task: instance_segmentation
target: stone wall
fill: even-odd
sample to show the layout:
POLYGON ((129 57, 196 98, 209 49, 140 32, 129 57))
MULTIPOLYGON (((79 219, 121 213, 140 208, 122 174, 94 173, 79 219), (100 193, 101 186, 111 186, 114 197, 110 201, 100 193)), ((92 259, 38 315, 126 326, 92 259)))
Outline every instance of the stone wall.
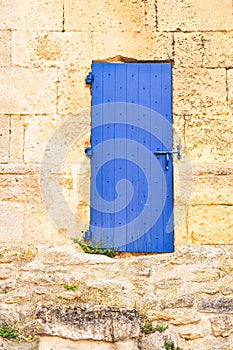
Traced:
MULTIPOLYGON (((72 329, 65 335, 61 333, 62 323, 55 332, 53 327, 38 328, 37 308, 46 305, 63 307, 67 305, 88 307, 107 306, 117 313, 119 308, 126 308, 126 313, 135 309, 150 321, 170 325, 164 336, 175 338, 179 346, 202 350, 215 349, 232 350, 232 265, 233 213, 233 127, 233 9, 231 0, 111 0, 40 0, 9 0, 0 2, 0 235, 1 250, 0 291, 0 320, 16 326, 23 335, 20 343, 0 342, 4 349, 29 349, 28 336, 40 336, 33 339, 32 346, 41 350, 80 349, 116 350, 153 349, 158 342, 158 333, 140 339, 139 332, 125 333, 125 319, 117 318, 116 329, 120 329, 124 336, 115 342, 106 342, 104 330, 98 341, 91 332, 88 339, 86 329, 82 338, 71 337, 72 329), (175 227, 176 252, 170 255, 134 257, 124 260, 113 260, 89 256, 77 252, 67 235, 81 237, 89 224, 89 162, 84 153, 89 137, 91 92, 84 79, 91 67, 91 62, 96 61, 140 61, 171 62, 173 66, 173 104, 174 146, 178 138, 183 141, 181 162, 174 161, 175 227), (69 145, 61 167, 57 166, 60 151, 59 147, 53 149, 54 171, 50 180, 65 195, 61 199, 69 205, 65 207, 56 196, 48 197, 45 205, 41 193, 46 193, 46 187, 41 179, 46 169, 47 152, 55 135, 58 139, 73 116, 78 126, 70 137, 74 142, 69 145), (78 284, 77 292, 65 291, 64 284, 78 284), (71 213, 79 219, 72 231, 71 213), (188 165, 191 160, 192 173, 188 165)), ((114 318, 108 317, 109 326, 113 332, 114 318)), ((139 322, 136 316, 134 324, 139 322)))
POLYGON ((4 246, 0 251, 0 297, 0 319, 18 330, 19 336, 15 341, 2 340, 5 350, 29 350, 30 346, 40 350, 90 350, 162 350, 166 339, 174 342, 185 350, 191 349, 206 350, 233 350, 233 246, 201 246, 179 247, 174 254, 163 254, 124 258, 111 258, 79 252, 78 245, 71 244, 70 246, 48 248, 44 246, 33 248, 22 246, 4 246), (168 325, 168 329, 162 333, 156 332, 146 336, 139 331, 148 321, 155 325, 168 325), (67 290, 64 286, 74 286, 73 290, 67 290))

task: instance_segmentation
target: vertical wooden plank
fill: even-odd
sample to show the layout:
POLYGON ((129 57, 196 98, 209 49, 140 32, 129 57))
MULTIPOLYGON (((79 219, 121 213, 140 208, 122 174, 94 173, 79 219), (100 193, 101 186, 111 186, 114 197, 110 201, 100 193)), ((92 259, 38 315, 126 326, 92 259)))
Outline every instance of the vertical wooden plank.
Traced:
MULTIPOLYGON (((174 234, 172 226, 173 226, 173 217, 171 220, 171 216, 173 212, 173 159, 171 155, 169 163, 169 169, 165 171, 166 180, 167 188, 167 192, 166 201, 163 212, 163 223, 164 245, 164 252, 170 252, 174 250, 174 234), (168 225, 170 219, 172 222, 168 225)), ((164 131, 163 137, 163 141, 166 146, 167 150, 172 150, 172 89, 171 68, 171 64, 163 64, 162 67, 162 82, 161 86, 162 96, 162 114, 166 120, 170 123, 171 128, 164 131)))
MULTIPOLYGON (((161 114, 162 108, 161 85, 162 73, 162 69, 161 64, 153 64, 151 67, 151 109, 161 114)), ((152 229, 152 251, 163 252, 163 219, 161 215, 156 222, 152 229)), ((155 208, 151 208, 152 215, 158 216, 158 209, 162 204, 164 193, 161 193, 161 188, 158 188, 159 184, 155 178, 155 174, 151 173, 151 186, 155 186, 156 190, 155 208)), ((163 146, 162 141, 157 138, 152 137, 151 142, 151 150, 153 153, 157 150, 163 150, 163 146)), ((158 131, 158 134, 162 136, 163 132, 163 127, 159 120, 154 121, 153 117, 152 123, 156 122, 156 127, 158 131)), ((164 156, 155 156, 159 162, 162 169, 165 169, 165 163, 164 156)), ((160 180, 163 186, 163 179, 160 180)))
MULTIPOLYGON (((124 64, 116 64, 116 101, 121 103, 117 105, 116 112, 116 116, 119 121, 115 128, 115 138, 119 139, 118 146, 118 150, 121 155, 122 153, 122 158, 118 159, 116 165, 115 179, 116 183, 121 180, 125 180, 127 175, 126 173, 127 163, 127 154, 126 143, 125 141, 127 137, 127 112, 126 108, 127 86, 127 66, 124 64)), ((124 236, 122 241, 126 243, 127 232, 126 227, 127 219, 127 211, 126 209, 128 200, 127 193, 128 193, 127 182, 125 182, 124 187, 123 193, 119 194, 120 200, 125 205, 122 205, 124 209, 116 213, 115 214, 115 234, 116 236, 120 231, 124 236), (122 231, 117 230, 118 226, 120 228, 125 227, 125 229, 122 231)), ((118 247, 120 251, 126 251, 127 249, 126 244, 125 244, 118 247)), ((115 237, 115 246, 118 246, 117 242, 117 237, 115 237)))
MULTIPOLYGON (((103 173, 101 189, 100 188, 104 201, 115 201, 115 142, 114 111, 111 112, 110 119, 110 123, 103 125, 103 137, 102 141, 111 141, 107 144, 110 146, 104 148, 102 155, 105 163, 102 164, 102 169, 103 173)), ((103 82, 103 103, 115 103, 115 83, 116 79, 115 68, 115 64, 105 64, 103 74, 104 77, 103 82)), ((109 207, 107 207, 102 214, 103 218, 103 231, 102 240, 105 246, 109 247, 113 247, 114 243, 114 230, 115 222, 114 218, 115 214, 111 211, 109 207), (111 232, 107 231, 106 232, 105 228, 112 228, 111 232)), ((108 117, 103 114, 104 121, 108 117)), ((105 108, 103 113, 108 113, 105 108)))
MULTIPOLYGON (((139 184, 138 174, 138 170, 136 170, 138 162, 138 152, 137 148, 133 149, 127 150, 127 164, 126 177, 131 183, 133 187, 134 191, 134 196, 132 200, 127 207, 127 222, 133 222, 134 219, 138 217, 138 205, 139 193, 137 193, 137 188, 139 184)), ((127 103, 132 104, 138 104, 139 97, 138 93, 139 91, 138 68, 138 64, 127 64, 127 103)), ((127 233, 127 251, 131 252, 135 252, 139 251, 138 242, 137 240, 138 236, 138 228, 136 220, 135 223, 131 225, 127 233)), ((134 115, 135 120, 134 125, 127 125, 127 139, 132 140, 138 142, 138 129, 136 128, 138 115, 134 115)), ((130 105, 127 109, 127 113, 130 113, 130 105)))
MULTIPOLYGON (((92 108, 91 121, 91 143, 93 151, 93 155, 91 161, 91 197, 90 220, 90 227, 92 234, 92 240, 95 244, 95 241, 100 242, 101 240, 101 236, 100 232, 97 228, 103 227, 102 209, 102 205, 99 203, 98 210, 93 208, 93 204, 98 202, 96 191, 92 191, 95 185, 97 189, 100 189, 102 185, 102 176, 95 178, 94 174, 95 174, 98 166, 98 162, 102 164, 102 153, 95 152, 95 146, 102 142, 103 136, 102 128, 97 126, 98 124, 102 124, 102 116, 101 109, 92 108)), ((92 106, 101 105, 103 100, 103 78, 104 64, 98 63, 93 63, 92 67, 92 71, 94 76, 94 81, 92 85, 92 106)))
MULTIPOLYGON (((149 109, 151 104, 151 84, 150 80, 151 76, 151 64, 141 64, 139 67, 139 105, 149 108, 139 108, 139 117, 145 127, 145 130, 140 130, 138 138, 139 146, 138 157, 143 167, 142 169, 146 176, 139 179, 140 185, 140 191, 142 194, 145 206, 148 199, 148 195, 150 195, 150 189, 151 177, 150 166, 151 160, 148 156, 145 159, 143 149, 145 147, 151 151, 151 137, 150 133, 145 131, 147 127, 150 131, 151 125, 151 114, 149 109)), ((151 244, 151 230, 145 232, 147 224, 151 222, 151 210, 145 215, 144 215, 142 220, 139 221, 140 248, 141 251, 146 252, 151 252, 152 247, 151 244), (144 234, 141 233, 146 232, 144 234)))

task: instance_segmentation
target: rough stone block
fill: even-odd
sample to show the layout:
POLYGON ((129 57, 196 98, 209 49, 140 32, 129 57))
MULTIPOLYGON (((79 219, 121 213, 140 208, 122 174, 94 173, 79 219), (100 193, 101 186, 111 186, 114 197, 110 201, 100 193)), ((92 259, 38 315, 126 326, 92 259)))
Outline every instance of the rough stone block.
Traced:
POLYGON ((198 325, 193 326, 189 325, 187 326, 183 326, 182 329, 179 330, 179 334, 181 338, 186 340, 187 341, 193 340, 201 338, 204 338, 205 334, 204 335, 204 330, 196 326, 198 325))
POLYGON ((190 307, 192 307, 194 304, 194 295, 189 294, 191 295, 186 294, 188 295, 181 295, 180 297, 174 298, 170 297, 170 296, 165 299, 164 298, 161 302, 161 306, 163 309, 170 308, 190 307))
POLYGON ((175 313, 173 313, 174 319, 173 318, 170 322, 175 325, 178 326, 182 325, 195 324, 199 323, 201 320, 201 316, 197 313, 195 311, 187 310, 183 310, 175 313))
POLYGON ((185 206, 175 205, 174 208, 174 223, 175 241, 175 245, 182 244, 186 244, 187 242, 188 235, 187 232, 187 207, 185 206))
POLYGON ((11 131, 10 144, 10 163, 18 163, 23 162, 23 155, 24 149, 23 151, 24 145, 24 126, 23 121, 24 123, 24 118, 20 116, 11 116, 10 131, 11 131))
POLYGON ((228 102, 230 111, 233 113, 233 69, 229 69, 228 71, 227 69, 227 80, 228 96, 228 102))
MULTIPOLYGON (((44 154, 45 150, 50 139, 57 132, 57 128, 61 126, 64 120, 58 115, 42 116, 36 115, 38 116, 27 116, 24 118, 25 134, 24 155, 24 159, 26 163, 40 163, 44 154)), ((55 158, 50 160, 56 162, 57 150, 55 144, 54 148, 55 154, 52 156, 55 158)), ((61 131, 61 137, 63 136, 61 131)))
POLYGON ((0 116, 0 163, 6 163, 8 162, 9 152, 9 117, 7 116, 0 116))
POLYGON ((233 185, 232 187, 233 179, 232 175, 225 176, 227 175, 222 176, 216 175, 208 175, 206 176, 194 176, 192 183, 192 194, 191 203, 193 204, 204 205, 202 204, 214 205, 218 204, 219 205, 223 204, 226 205, 233 205, 233 185))
POLYGON ((231 298, 224 298, 220 297, 218 298, 203 298, 199 301, 198 305, 198 309, 203 312, 211 312, 220 314, 224 313, 228 313, 229 314, 233 313, 233 299, 231 298))
POLYGON ((90 339, 99 341, 102 340, 113 342, 126 339, 138 337, 140 329, 139 328, 139 316, 136 310, 121 308, 114 308, 99 306, 69 306, 69 307, 61 305, 43 305, 38 307, 36 312, 39 328, 40 326, 40 334, 61 336, 62 337, 75 340, 81 340, 90 339))
POLYGON ((24 205, 23 205, 16 203, 11 203, 5 202, 7 203, 0 203, 0 220, 1 224, 0 229, 0 242, 3 243, 10 243, 14 242, 15 243, 22 242, 23 235, 24 217, 24 213, 25 209, 24 205))
POLYGON ((8 175, 0 174, 0 202, 22 202, 27 203, 40 202, 41 200, 39 184, 39 176, 27 175, 8 175))
POLYGON ((91 104, 91 96, 90 87, 85 84, 85 79, 87 70, 82 68, 80 70, 74 69, 75 70, 68 69, 70 70, 62 70, 60 75, 58 89, 58 113, 62 115, 73 115, 77 114, 86 108, 90 108, 91 104))
POLYGON ((232 67, 233 57, 233 33, 228 33, 216 32, 218 33, 212 32, 214 33, 204 33, 203 36, 204 54, 203 65, 206 67, 232 67))
POLYGON ((176 67, 202 67, 202 60, 204 51, 202 43, 202 34, 198 33, 192 34, 194 33, 175 33, 174 36, 174 62, 176 67))
POLYGON ((0 66, 9 66, 11 63, 11 33, 8 31, 0 31, 0 66))
POLYGON ((65 66, 76 69, 85 68, 91 65, 91 35, 87 32, 57 32, 35 31, 31 32, 27 31, 14 31, 12 34, 12 63, 18 66, 27 67, 63 67, 65 66))
POLYGON ((3 164, 5 165, 0 165, 0 174, 11 175, 34 175, 39 174, 40 170, 39 166, 33 165, 12 164, 11 164, 3 164))
POLYGON ((157 22, 156 13, 156 4, 154 0, 146 0, 144 4, 145 22, 145 28, 148 29, 153 30, 151 31, 156 31, 157 22))
POLYGON ((153 34, 149 31, 135 32, 117 32, 117 34, 115 30, 104 32, 99 31, 93 33, 93 61, 98 59, 103 60, 118 56, 122 56, 129 59, 146 60, 162 60, 173 59, 172 33, 167 33, 153 34))
POLYGON ((56 109, 56 89, 57 73, 55 69, 35 69, 31 70, 22 68, 13 67, 9 68, 0 69, 0 89, 1 93, 0 106, 0 113, 8 114, 43 113, 55 113, 56 109))
POLYGON ((110 29, 114 29, 115 31, 124 30, 140 31, 143 27, 144 11, 144 3, 142 0, 134 2, 115 0, 110 1, 108 0, 87 0, 87 2, 71 0, 65 0, 65 30, 71 31, 76 29, 76 31, 89 30, 95 31, 100 29, 104 31, 110 29))
POLYGON ((0 29, 25 30, 62 30, 63 26, 63 0, 53 0, 49 1, 43 0, 39 1, 29 0, 25 0, 23 4, 22 4, 21 0, 10 0, 1 2, 0 25, 0 29))
MULTIPOLYGON (((25 213, 25 219, 26 223, 24 239, 24 243, 31 244, 43 244, 52 245, 56 239, 58 235, 56 228, 55 228, 47 215, 46 209, 42 205, 34 204, 28 204, 25 213)), ((66 244, 67 236, 65 240, 63 236, 63 238, 62 244, 66 244)))
POLYGON ((198 206, 192 206, 189 208, 188 227, 188 232, 192 243, 205 244, 231 244, 233 237, 233 206, 215 205, 208 206, 202 205, 198 206))
MULTIPOLYGON (((192 193, 192 186, 193 178, 192 169, 192 165, 188 156, 184 149, 184 148, 181 147, 181 159, 177 161, 176 157, 173 157, 174 185, 174 201, 175 205, 180 205, 187 206, 190 204, 192 193)), ((177 217, 180 218, 180 215, 177 217)), ((178 144, 180 143, 176 143, 176 145, 178 144)))
POLYGON ((180 115, 193 115, 210 113, 217 114, 222 114, 227 113, 226 74, 225 69, 218 68, 220 69, 193 68, 185 69, 173 69, 173 99, 174 103, 173 108, 173 113, 180 115))
POLYGON ((216 316, 212 316, 210 320, 211 322, 212 334, 217 337, 219 336, 226 337, 230 335, 233 331, 233 317, 230 315, 220 315, 216 316))
POLYGON ((191 160, 197 163, 223 163, 232 161, 233 151, 233 146, 232 142, 233 136, 233 123, 231 115, 212 115, 208 114, 206 115, 201 115, 189 118, 187 118, 185 130, 186 140, 186 149, 191 160))
POLYGON ((233 30, 232 4, 231 0, 222 0, 224 1, 217 0, 213 2, 212 0, 194 0, 191 2, 188 0, 157 0, 158 28, 161 31, 177 31, 175 30, 188 31, 221 30, 233 30))
POLYGON ((130 340, 123 342, 112 343, 101 341, 94 341, 90 340, 84 341, 74 341, 57 337, 42 336, 44 337, 40 337, 40 339, 39 350, 46 350, 51 348, 51 346, 53 350, 62 350, 60 349, 69 350, 91 350, 89 349, 96 350, 138 350, 138 348, 137 341, 131 340, 130 340))
POLYGON ((231 175, 229 176, 233 175, 233 164, 229 163, 218 164, 216 163, 214 164, 193 164, 192 168, 193 170, 193 175, 196 176, 203 176, 216 175, 220 176, 227 175, 225 176, 231 175))

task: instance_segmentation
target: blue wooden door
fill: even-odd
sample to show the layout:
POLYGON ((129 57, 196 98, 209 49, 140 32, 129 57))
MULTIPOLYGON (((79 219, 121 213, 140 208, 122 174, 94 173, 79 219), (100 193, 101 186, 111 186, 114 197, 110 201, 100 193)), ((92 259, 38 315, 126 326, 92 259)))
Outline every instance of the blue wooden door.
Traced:
POLYGON ((117 247, 119 251, 138 252, 172 252, 174 248, 173 241, 173 222, 172 155, 172 127, 171 64, 127 63, 92 63, 92 75, 88 77, 92 84, 91 161, 91 189, 90 230, 87 234, 86 238, 103 247, 117 247))

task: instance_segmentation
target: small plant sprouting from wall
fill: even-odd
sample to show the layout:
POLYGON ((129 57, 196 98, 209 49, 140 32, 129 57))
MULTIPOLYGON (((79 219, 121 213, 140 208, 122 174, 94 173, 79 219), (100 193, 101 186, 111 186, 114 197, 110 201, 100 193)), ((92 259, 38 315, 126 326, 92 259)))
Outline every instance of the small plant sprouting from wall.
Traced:
POLYGON ((166 326, 161 325, 157 324, 155 328, 152 323, 153 322, 145 322, 143 326, 141 328, 141 332, 147 335, 148 334, 149 334, 153 333, 157 331, 161 333, 165 331, 168 327, 168 325, 166 326))
POLYGON ((3 322, 0 328, 0 336, 7 339, 13 339, 17 337, 18 335, 18 333, 11 327, 4 322, 3 322))
POLYGON ((76 291, 77 290, 77 286, 75 285, 64 285, 64 289, 69 290, 76 291))
POLYGON ((98 244, 98 242, 94 243, 94 244, 91 242, 90 241, 86 241, 83 239, 80 240, 75 238, 70 238, 72 239, 74 243, 78 243, 81 247, 85 253, 92 254, 96 254, 105 255, 112 258, 115 257, 118 250, 117 248, 105 248, 104 249, 103 244, 98 244))
MULTIPOLYGON (((178 346, 175 345, 174 341, 165 341, 164 344, 164 348, 167 350, 184 350, 178 346)), ((191 350, 190 348, 189 350, 191 350)))

